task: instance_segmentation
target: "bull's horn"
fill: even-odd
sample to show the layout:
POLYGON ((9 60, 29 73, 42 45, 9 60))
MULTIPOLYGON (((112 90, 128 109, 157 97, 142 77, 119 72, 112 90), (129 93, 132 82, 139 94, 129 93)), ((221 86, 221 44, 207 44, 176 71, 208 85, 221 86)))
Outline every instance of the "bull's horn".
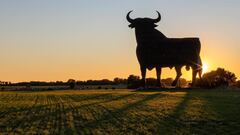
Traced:
POLYGON ((133 23, 134 20, 129 17, 131 16, 129 16, 132 11, 133 10, 129 11, 126 17, 126 20, 127 18, 128 22, 133 23))
POLYGON ((153 19, 154 23, 156 23, 160 21, 161 20, 161 16, 159 12, 157 11, 156 11, 158 15, 158 18, 157 19, 153 19))

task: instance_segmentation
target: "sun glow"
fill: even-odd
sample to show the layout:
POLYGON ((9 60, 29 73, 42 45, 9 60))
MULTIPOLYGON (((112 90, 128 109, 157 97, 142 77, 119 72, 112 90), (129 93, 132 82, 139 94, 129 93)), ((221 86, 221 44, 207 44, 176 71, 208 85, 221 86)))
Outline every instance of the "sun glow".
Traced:
POLYGON ((203 71, 203 73, 206 73, 208 71, 208 67, 207 63, 203 63, 202 67, 203 71))

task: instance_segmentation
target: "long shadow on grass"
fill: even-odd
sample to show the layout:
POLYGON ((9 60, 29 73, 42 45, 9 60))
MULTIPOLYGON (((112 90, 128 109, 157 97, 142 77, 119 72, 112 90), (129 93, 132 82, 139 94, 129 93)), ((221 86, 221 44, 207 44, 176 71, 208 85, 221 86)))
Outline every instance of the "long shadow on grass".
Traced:
MULTIPOLYGON (((39 99, 39 97, 37 96, 33 105, 29 107, 28 108, 28 109, 25 108, 20 111, 23 111, 25 113, 24 116, 25 117, 20 120, 21 121, 16 121, 13 123, 11 123, 11 128, 14 130, 12 131, 16 131, 16 129, 20 124, 21 126, 22 121, 23 122, 24 118, 28 116, 31 115, 33 108, 35 108, 39 99)), ((7 122, 11 121, 15 121, 12 119, 11 119, 7 122)), ((6 124, 5 125, 6 127, 10 127, 6 124)), ((10 113, 13 111, 15 110, 10 110, 10 113)))
MULTIPOLYGON (((170 114, 160 120, 159 123, 158 132, 160 132, 164 134, 180 134, 178 133, 185 134, 205 134, 212 133, 225 134, 230 132, 220 132, 218 133, 216 129, 220 126, 216 126, 222 121, 214 120, 212 119, 210 115, 212 115, 211 112, 215 113, 215 108, 213 107, 217 105, 216 104, 211 106, 211 101, 216 99, 214 97, 210 98, 206 98, 208 94, 212 94, 210 93, 205 91, 203 92, 189 91, 183 96, 181 101, 174 109, 170 114), (192 102, 198 102, 194 100, 192 99, 197 99, 203 101, 203 103, 201 109, 202 109, 200 113, 202 115, 200 119, 191 118, 190 116, 190 119, 182 119, 181 116, 183 116, 186 110, 188 109, 187 106, 188 105, 190 100, 193 100, 192 102)), ((195 107, 193 106, 188 106, 191 107, 195 107)), ((195 112, 190 112, 193 113, 195 112)))
MULTIPOLYGON (((71 102, 68 103, 69 107, 65 108, 64 108, 63 104, 62 104, 56 108, 59 108, 54 112, 47 114, 49 116, 60 116, 56 119, 60 122, 64 123, 64 128, 60 127, 59 126, 59 131, 63 130, 64 134, 72 134, 76 133, 80 134, 85 133, 83 134, 88 134, 88 130, 86 130, 87 127, 82 126, 82 123, 87 120, 83 117, 83 115, 88 114, 93 114, 93 110, 90 109, 90 106, 98 107, 98 104, 111 102, 128 98, 135 95, 135 93, 131 93, 133 94, 126 94, 119 96, 115 97, 111 96, 108 96, 106 100, 102 101, 98 101, 93 103, 85 104, 78 106, 77 104, 77 106, 71 102), (66 122, 67 122, 66 115, 68 113, 72 113, 73 115, 73 122, 72 129, 69 129, 66 122), (75 130, 79 128, 82 130, 75 130), (63 116, 61 115, 62 113, 63 115, 63 116)), ((44 117, 44 115, 39 117, 40 120, 42 118, 40 117, 44 117)))
MULTIPOLYGON (((57 101, 59 100, 56 100, 56 103, 49 104, 45 105, 39 105, 35 106, 35 105, 37 102, 37 101, 35 102, 34 107, 33 106, 27 107, 22 108, 14 107, 9 108, 6 112, 2 113, 0 113, 0 120, 3 116, 4 117, 7 115, 11 115, 13 113, 20 113, 22 112, 32 110, 30 109, 34 108, 36 109, 52 105, 59 104, 57 101)), ((75 102, 79 102, 87 100, 91 100, 93 99, 95 100, 101 98, 105 98, 111 96, 111 94, 97 94, 95 95, 89 95, 91 96, 85 95, 69 95, 69 98, 73 99, 75 102)), ((48 95, 50 96, 46 96, 49 97, 56 96, 54 95, 48 95)), ((67 103, 69 102, 64 102, 67 103)), ((37 97, 39 97, 38 95, 37 97)), ((61 97, 60 95, 59 97, 61 97)), ((62 103, 64 103, 63 101, 62 103)))
MULTIPOLYGON (((11 113, 20 113, 23 117, 19 118, 21 119, 9 120, 10 122, 5 124, 5 127, 10 127, 13 129, 12 131, 20 127, 23 128, 27 128, 26 125, 31 125, 31 123, 33 123, 37 121, 42 121, 39 123, 43 123, 40 125, 46 125, 47 121, 48 123, 48 118, 53 117, 59 122, 62 122, 65 128, 59 127, 58 131, 59 130, 63 130, 67 129, 66 116, 67 118, 66 113, 73 112, 77 112, 78 109, 87 109, 88 106, 91 106, 103 103, 111 102, 117 100, 121 100, 132 96, 136 94, 134 93, 130 94, 125 94, 120 96, 114 97, 108 94, 104 94, 93 96, 96 98, 91 97, 87 98, 82 98, 85 100, 97 99, 101 97, 102 100, 91 103, 84 104, 79 106, 75 106, 72 102, 76 101, 78 102, 80 101, 77 97, 73 96, 72 100, 68 101, 61 100, 61 96, 46 96, 51 99, 47 99, 50 100, 57 102, 53 104, 41 105, 36 106, 36 104, 30 107, 18 110, 15 110, 11 113), (53 106, 54 110, 50 110, 47 108, 52 108, 53 106), (36 112, 33 114, 29 112, 31 112, 36 112), (105 98, 107 99, 105 101, 104 97, 105 98)), ((67 96, 63 98, 71 98, 71 95, 70 97, 67 96)), ((72 133, 67 131, 66 131, 66 133, 72 133)), ((57 127, 52 127, 55 128, 57 127)))
POLYGON ((177 105, 171 113, 165 117, 159 119, 158 124, 159 122, 159 127, 158 125, 157 130, 154 130, 154 131, 159 133, 159 132, 163 134, 177 134, 176 131, 177 130, 183 128, 185 128, 185 126, 182 122, 181 117, 183 115, 188 103, 191 98, 190 92, 186 92, 186 93, 182 98, 181 102, 177 105))
MULTIPOLYGON (((63 102, 59 102, 60 100, 58 99, 62 97, 60 96, 49 95, 48 97, 47 95, 48 104, 44 105, 37 105, 40 99, 39 100, 39 96, 36 96, 36 98, 35 102, 32 106, 21 108, 9 108, 7 111, 0 115, 0 119, 3 117, 7 116, 11 119, 6 120, 6 124, 5 122, 3 126, 1 126, 2 128, 6 127, 10 127, 14 130, 13 131, 19 127, 23 126, 24 122, 25 124, 32 121, 39 120, 41 117, 43 118, 47 117, 47 116, 49 113, 44 114, 43 116, 36 116, 36 112, 37 113, 45 108, 47 108, 51 106, 56 106, 54 105, 69 103, 68 101, 63 102), (20 114, 23 117, 17 118, 15 119, 14 117, 15 117, 20 114), (57 103, 52 103, 48 102, 52 99, 53 99, 52 101, 57 103), (8 116, 13 116, 13 119, 12 117, 10 117, 8 116), (59 98, 54 98, 54 97, 58 97, 59 98), (35 112, 34 114, 31 112, 35 112), (40 118, 39 119, 35 119, 38 118, 40 118), (18 115, 15 115, 16 114, 18 115)), ((73 99, 74 99, 78 102, 86 100, 99 99, 101 96, 101 98, 108 97, 111 95, 109 94, 100 94, 92 96, 81 95, 80 94, 78 99, 74 97, 73 99), (81 97, 82 96, 84 97, 81 97)), ((52 112, 50 113, 55 113, 56 112, 52 112)))
POLYGON ((217 134, 240 134, 240 114, 239 116, 240 108, 240 99, 239 92, 223 91, 212 91, 201 95, 201 98, 206 101, 206 105, 210 115, 214 116, 199 122, 199 125, 203 125, 205 126, 200 126, 198 127, 205 128, 205 131, 209 132, 213 132, 217 134))
MULTIPOLYGON (((157 94, 153 94, 145 95, 147 96, 140 100, 139 100, 136 102, 129 104, 126 105, 121 108, 113 110, 109 110, 109 109, 103 106, 99 106, 107 111, 107 113, 103 114, 100 118, 96 118, 94 121, 88 122, 82 126, 91 130, 92 129, 93 129, 101 127, 101 129, 105 130, 104 126, 101 124, 106 123, 111 123, 111 125, 116 127, 119 128, 123 126, 122 120, 124 120, 121 118, 126 117, 126 116, 129 110, 136 109, 145 106, 141 106, 148 102, 160 96, 164 96, 162 94, 158 93, 157 94)), ((135 129, 137 128, 128 127, 128 129, 137 134, 139 132, 135 129)), ((108 132, 106 131, 105 131, 106 133, 108 132)), ((79 130, 81 130, 80 128, 79 130)), ((127 132, 126 130, 125 132, 127 132)))

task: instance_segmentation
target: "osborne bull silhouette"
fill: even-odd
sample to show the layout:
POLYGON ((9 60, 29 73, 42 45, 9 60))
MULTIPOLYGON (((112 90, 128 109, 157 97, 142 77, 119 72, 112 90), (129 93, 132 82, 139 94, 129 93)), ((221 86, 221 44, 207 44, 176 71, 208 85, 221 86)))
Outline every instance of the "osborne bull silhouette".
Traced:
POLYGON ((127 14, 126 18, 130 24, 129 27, 131 28, 135 28, 135 32, 137 44, 136 52, 138 61, 140 65, 142 80, 142 85, 145 86, 146 71, 147 69, 151 70, 156 67, 158 85, 161 86, 161 80, 160 82, 161 72, 161 68, 166 67, 175 68, 177 74, 175 79, 171 85, 176 86, 177 83, 182 74, 180 69, 185 65, 187 70, 192 69, 192 86, 194 86, 197 74, 198 72, 201 79, 202 69, 202 64, 200 56, 200 52, 201 44, 199 38, 169 38, 155 28, 158 25, 154 24, 161 20, 161 14, 157 11, 158 16, 156 19, 146 18, 138 18, 134 19, 130 18, 131 11, 127 14))

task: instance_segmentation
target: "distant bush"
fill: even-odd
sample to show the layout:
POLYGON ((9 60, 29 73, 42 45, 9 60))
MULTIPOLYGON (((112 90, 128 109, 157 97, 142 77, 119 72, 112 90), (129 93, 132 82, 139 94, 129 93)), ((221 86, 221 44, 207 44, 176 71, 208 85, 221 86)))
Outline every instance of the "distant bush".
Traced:
POLYGON ((161 82, 164 86, 171 86, 172 82, 173 82, 173 78, 165 78, 167 79, 162 79, 161 82))
POLYGON ((240 80, 239 80, 233 85, 236 87, 240 88, 240 80))
POLYGON ((69 84, 70 89, 74 89, 76 85, 76 81, 74 79, 70 79, 66 82, 69 84))
POLYGON ((113 80, 113 83, 116 84, 127 84, 127 79, 115 77, 113 80))
POLYGON ((53 88, 49 87, 48 86, 47 90, 53 90, 53 88))
POLYGON ((28 84, 24 87, 27 87, 24 89, 28 90, 31 90, 32 88, 30 84, 28 84))
POLYGON ((236 82, 236 78, 235 74, 222 68, 217 68, 217 70, 206 73, 203 75, 201 80, 198 79, 196 83, 196 87, 197 86, 204 88, 211 88, 222 87, 226 87, 235 83, 236 82))
POLYGON ((138 76, 133 75, 129 75, 128 79, 127 80, 127 88, 131 89, 135 89, 140 87, 141 85, 140 77, 138 76))
POLYGON ((149 86, 157 86, 157 79, 153 78, 146 78, 146 84, 149 86))
POLYGON ((179 81, 179 85, 178 83, 179 87, 184 87, 188 86, 188 81, 184 78, 180 78, 179 81))

